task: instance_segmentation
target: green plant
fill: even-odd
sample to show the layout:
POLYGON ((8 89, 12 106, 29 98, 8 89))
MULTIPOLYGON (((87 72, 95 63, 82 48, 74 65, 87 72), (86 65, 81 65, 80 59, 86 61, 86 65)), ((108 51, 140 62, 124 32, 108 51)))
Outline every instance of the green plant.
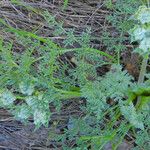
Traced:
POLYGON ((61 100, 68 99, 76 97, 81 97, 80 88, 76 87, 77 84, 83 84, 87 81, 86 76, 88 77, 89 71, 96 73, 96 67, 95 65, 99 66, 104 61, 101 61, 101 55, 105 56, 114 61, 112 56, 104 52, 88 47, 89 37, 88 31, 77 37, 74 36, 74 31, 70 29, 69 33, 62 28, 62 23, 57 23, 54 17, 45 11, 44 16, 51 28, 55 28, 54 35, 63 34, 67 36, 67 38, 64 42, 65 47, 71 46, 75 43, 78 43, 82 46, 79 48, 62 48, 49 39, 40 37, 33 33, 14 28, 8 25, 1 19, 1 23, 6 32, 14 33, 15 38, 16 38, 19 45, 22 45, 23 49, 22 53, 16 53, 11 41, 6 42, 2 38, 0 43, 1 63, 0 67, 1 69, 0 83, 1 87, 1 106, 6 106, 16 117, 20 119, 25 122, 30 115, 34 115, 34 122, 37 127, 41 125, 48 125, 50 115, 49 104, 53 102, 55 106, 59 109, 61 105, 61 100), (71 69, 68 64, 62 63, 59 58, 62 55, 70 51, 75 52, 76 60, 79 64, 75 69, 71 69), (69 76, 68 76, 62 72, 66 70, 66 67, 69 68, 70 74, 69 76), (84 60, 85 58, 90 61, 94 63, 93 65, 89 63, 84 60), (43 119, 37 118, 38 114, 43 119), (79 76, 81 70, 82 72, 81 76, 79 76), (17 105, 13 103, 17 101, 17 105), (7 103, 8 101, 8 105, 4 105, 7 103), (82 82, 77 82, 80 80, 82 82), (7 98, 7 93, 9 94, 7 98))
MULTIPOLYGON (((135 13, 138 8, 142 3, 141 1, 133 0, 118 0, 114 3, 113 4, 112 0, 106 0, 105 2, 105 6, 109 9, 111 13, 106 16, 106 21, 113 27, 112 31, 111 29, 106 26, 104 26, 104 32, 102 33, 101 40, 104 45, 107 49, 108 51, 112 51, 118 62, 119 64, 120 62, 120 57, 122 52, 126 50, 127 50, 126 43, 129 39, 126 34, 126 32, 130 30, 134 25, 133 21, 130 19, 129 18, 131 15, 135 13)), ((108 26, 109 27, 109 24, 108 26)))
POLYGON ((64 0, 63 9, 63 10, 67 8, 69 0, 64 0))
MULTIPOLYGON (((149 103, 150 93, 150 80, 148 74, 146 82, 143 80, 146 73, 146 68, 150 45, 145 45, 149 39, 149 27, 150 9, 142 5, 133 17, 138 21, 139 25, 135 26, 130 32, 132 36, 132 41, 139 41, 140 43, 139 48, 135 50, 142 56, 144 57, 138 84, 135 82, 133 78, 120 64, 120 48, 117 59, 105 52, 90 47, 90 29, 85 30, 82 34, 76 35, 74 29, 68 30, 63 28, 63 22, 57 22, 54 17, 47 12, 42 13, 45 20, 50 29, 53 29, 53 35, 58 36, 62 35, 66 37, 66 39, 62 41, 64 46, 60 46, 48 38, 44 38, 39 36, 34 33, 14 28, 7 24, 4 20, 0 20, 1 25, 5 32, 9 32, 13 34, 18 43, 22 48, 19 53, 16 51, 15 46, 12 41, 1 39, 0 42, 0 106, 8 109, 19 121, 28 122, 29 117, 32 117, 37 129, 42 125, 48 126, 50 118, 53 113, 49 108, 50 105, 54 105, 59 113, 63 101, 73 98, 84 98, 86 101, 86 105, 80 108, 85 112, 85 116, 78 118, 69 118, 68 128, 62 136, 56 136, 54 140, 63 141, 67 140, 72 141, 76 141, 76 146, 70 147, 64 142, 63 149, 103 149, 109 142, 114 150, 115 150, 122 141, 129 130, 133 136, 137 137, 136 142, 138 148, 148 147, 149 133, 150 125, 149 119, 150 115, 150 107, 149 103), (101 67, 104 65, 109 65, 111 69, 102 76, 97 75, 97 67, 101 67), (74 67, 60 58, 69 52, 73 52, 72 63, 74 63, 74 67), (139 142, 138 138, 141 134, 144 138, 142 143, 139 142), (74 48, 76 44, 79 48, 74 48), (145 141, 148 145, 144 145, 145 141)), ((122 24, 117 27, 122 36, 126 26, 122 24)), ((125 7, 122 14, 129 10, 125 7)), ((132 22, 130 27, 134 25, 132 22)), ((116 23, 120 24, 120 21, 116 23)), ((120 46, 122 46, 122 41, 120 46)))

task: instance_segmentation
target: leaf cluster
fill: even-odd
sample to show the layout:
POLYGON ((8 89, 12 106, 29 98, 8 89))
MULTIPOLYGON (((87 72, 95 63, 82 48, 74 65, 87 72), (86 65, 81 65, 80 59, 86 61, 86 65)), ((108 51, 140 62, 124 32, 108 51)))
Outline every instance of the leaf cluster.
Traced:
MULTIPOLYGON (((26 122, 32 118, 37 129, 38 128, 43 125, 48 126, 53 113, 50 109, 50 106, 54 106, 59 113, 62 105, 62 101, 74 98, 82 98, 86 100, 85 106, 80 106, 85 113, 85 116, 78 118, 69 118, 68 126, 63 135, 54 138, 54 140, 62 141, 64 149, 103 149, 109 142, 114 150, 116 149, 129 131, 135 136, 136 140, 137 148, 147 148, 149 145, 149 130, 150 126, 149 117, 150 108, 149 101, 150 94, 149 89, 149 79, 141 85, 137 85, 132 77, 121 65, 116 63, 116 59, 108 53, 95 49, 90 46, 90 29, 86 29, 83 33, 77 35, 74 29, 65 29, 62 22, 57 22, 54 16, 51 16, 47 11, 42 14, 48 26, 53 30, 52 35, 55 36, 63 36, 67 37, 62 42, 62 46, 58 45, 49 38, 39 36, 34 33, 14 28, 7 24, 2 20, 0 22, 6 32, 11 32, 17 41, 17 44, 22 48, 18 53, 13 41, 0 40, 0 107, 6 108, 14 115, 16 119, 26 122), (97 72, 97 67, 101 67, 106 64, 110 66, 110 70, 100 77, 97 72), (72 59, 68 61, 63 60, 62 58, 67 56, 68 53, 72 53, 72 59), (66 140, 75 142, 77 143, 70 148, 65 142, 66 140), (136 104, 136 100, 140 96, 142 100, 140 104, 136 104), (139 142, 139 137, 141 134, 143 138, 142 143, 139 142), (77 44, 79 48, 74 48, 77 44)), ((123 0, 119 0, 116 5, 111 5, 109 9, 113 9, 115 13, 107 18, 118 30, 122 39, 113 39, 113 45, 119 42, 119 47, 114 49, 122 50, 123 43, 126 39, 122 34, 132 25, 126 20, 122 23, 123 14, 127 16, 125 18, 136 10, 133 6, 137 5, 134 0, 130 1, 126 0, 124 7, 122 6, 123 0)), ((103 41, 109 48, 107 41, 103 41)), ((111 43, 111 50, 114 48, 111 43)), ((105 32, 105 37, 109 34, 105 32)))

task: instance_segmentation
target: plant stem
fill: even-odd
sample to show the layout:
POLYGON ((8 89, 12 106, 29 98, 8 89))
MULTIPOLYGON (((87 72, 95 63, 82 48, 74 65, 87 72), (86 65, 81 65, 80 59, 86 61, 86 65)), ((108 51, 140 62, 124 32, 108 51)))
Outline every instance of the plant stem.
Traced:
POLYGON ((69 0, 64 0, 63 9, 64 11, 66 9, 68 4, 69 0))
POLYGON ((147 0, 147 4, 149 8, 150 6, 150 1, 148 0, 147 0))
POLYGON ((147 64, 148 60, 148 57, 144 57, 143 61, 142 62, 140 73, 138 80, 138 84, 139 84, 143 83, 146 71, 147 64))
MULTIPOLYGON (((145 56, 142 62, 141 68, 138 80, 138 84, 140 84, 144 82, 144 79, 146 71, 147 64, 148 60, 148 56, 145 56)), ((140 102, 141 96, 140 98, 140 95, 137 99, 137 106, 140 102)))

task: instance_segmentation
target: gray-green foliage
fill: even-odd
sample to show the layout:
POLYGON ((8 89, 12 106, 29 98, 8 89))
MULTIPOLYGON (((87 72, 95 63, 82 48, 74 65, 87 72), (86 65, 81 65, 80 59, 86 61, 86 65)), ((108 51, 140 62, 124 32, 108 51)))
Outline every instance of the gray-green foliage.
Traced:
POLYGON ((107 47, 107 49, 111 51, 115 51, 116 53, 120 53, 120 51, 126 50, 125 42, 129 40, 130 39, 126 36, 126 32, 130 30, 134 24, 133 22, 129 17, 135 13, 138 8, 142 3, 140 0, 139 1, 135 0, 118 0, 114 3, 113 4, 111 0, 106 0, 105 6, 112 12, 111 14, 107 15, 106 20, 113 26, 113 30, 111 31, 108 27, 108 30, 105 26, 104 29, 105 32, 103 32, 102 40, 103 44, 107 47))
POLYGON ((122 100, 126 95, 128 87, 132 84, 131 83, 132 78, 126 71, 122 71, 122 69, 120 65, 113 65, 109 72, 104 76, 102 77, 98 77, 96 81, 86 83, 81 89, 83 97, 87 98, 88 106, 89 104, 89 109, 91 109, 91 112, 96 112, 98 118, 100 117, 104 109, 105 110, 109 108, 109 107, 107 103, 107 99, 110 98, 114 99, 116 101, 122 100))
MULTIPOLYGON (((150 93, 149 90, 149 80, 141 85, 136 86, 134 79, 121 65, 117 64, 115 59, 110 55, 102 51, 90 47, 90 29, 86 30, 79 35, 75 35, 75 29, 68 30, 63 27, 63 22, 57 22, 47 11, 42 14, 49 28, 54 32, 50 33, 54 36, 64 36, 67 38, 62 41, 62 47, 58 45, 48 38, 43 38, 33 33, 14 28, 1 21, 2 25, 6 32, 12 32, 18 43, 22 48, 18 54, 15 46, 12 41, 0 40, 0 106, 8 109, 18 120, 25 121, 32 117, 37 128, 38 128, 42 125, 48 126, 49 121, 52 114, 49 108, 50 105, 54 105, 59 113, 62 104, 62 100, 68 100, 71 98, 82 98, 86 100, 85 106, 80 108, 87 114, 83 117, 78 119, 72 118, 69 121, 68 128, 63 135, 57 137, 58 141, 63 141, 67 140, 72 141, 76 141, 77 147, 74 149, 87 149, 90 147, 95 150, 103 148, 110 141, 115 150, 119 144, 123 139, 131 127, 134 130, 138 129, 141 132, 133 133, 137 135, 136 143, 141 146, 138 140, 139 134, 145 136, 143 143, 148 141, 149 124, 149 108, 148 101, 150 93), (110 65, 110 70, 102 76, 98 76, 97 71, 97 67, 101 67, 106 64, 110 65), (72 60, 73 66, 67 61, 62 59, 68 52, 72 52, 72 60), (143 100, 139 105, 135 105, 137 96, 141 96, 143 100), (103 57, 107 57, 106 61, 104 61, 103 57), (79 48, 74 48, 77 44, 79 48), (121 118, 121 122, 117 121, 121 118)), ((132 27, 133 23, 132 21, 127 21, 128 16, 135 11, 139 3, 135 4, 135 0, 129 1, 120 0, 114 5, 109 5, 112 3, 107 3, 107 7, 114 10, 114 14, 108 17, 108 19, 120 34, 121 38, 110 39, 109 33, 104 32, 105 38, 103 42, 111 49, 119 50, 119 51, 124 49, 123 43, 127 38, 123 36, 125 31, 132 27), (125 20, 122 22, 123 17, 125 14, 125 20), (110 41, 108 42, 107 35, 110 41), (121 5, 123 2, 125 5, 121 5)), ((64 143, 64 149, 69 149, 64 143)))
POLYGON ((130 31, 130 35, 131 33, 132 40, 131 40, 132 42, 137 41, 139 42, 139 48, 135 51, 141 54, 149 54, 150 48, 149 39, 150 41, 150 8, 148 8, 145 6, 141 6, 138 10, 133 17, 134 19, 138 21, 138 24, 131 30, 130 31))
POLYGON ((68 38, 64 40, 64 48, 59 47, 59 46, 49 39, 39 37, 32 33, 21 30, 8 26, 4 23, 4 28, 12 32, 17 40, 18 44, 22 45, 23 51, 20 53, 16 53, 14 45, 10 42, 5 42, 2 38, 0 43, 1 63, 1 71, 0 75, 1 83, 1 100, 2 106, 8 106, 13 114, 19 119, 23 121, 27 120, 31 116, 33 116, 34 122, 37 127, 41 125, 48 125, 49 119, 51 114, 49 108, 49 104, 52 103, 56 106, 57 110, 59 110, 61 106, 61 100, 74 97, 79 97, 80 95, 79 88, 75 87, 75 85, 79 84, 85 84, 88 80, 88 74, 95 72, 96 77, 96 68, 94 65, 98 65, 102 62, 100 54, 96 55, 90 55, 91 51, 88 46, 89 41, 90 37, 89 30, 85 31, 79 36, 75 36, 74 30, 67 31, 62 27, 62 23, 57 23, 54 17, 45 11, 44 16, 47 21, 48 25, 54 30, 53 35, 66 35, 68 38), (75 58, 77 62, 77 67, 72 69, 70 68, 68 64, 60 60, 59 57, 72 50, 75 54, 75 58), (78 49, 73 48, 69 49, 65 48, 68 46, 73 46, 74 43, 79 43, 82 47, 78 49), (89 64, 89 60, 94 61, 94 64, 89 64), (69 76, 65 74, 65 70, 69 72, 69 76), (13 102, 18 101, 24 101, 22 102, 18 102, 17 105, 13 102), (78 89, 77 91, 74 90, 78 89))

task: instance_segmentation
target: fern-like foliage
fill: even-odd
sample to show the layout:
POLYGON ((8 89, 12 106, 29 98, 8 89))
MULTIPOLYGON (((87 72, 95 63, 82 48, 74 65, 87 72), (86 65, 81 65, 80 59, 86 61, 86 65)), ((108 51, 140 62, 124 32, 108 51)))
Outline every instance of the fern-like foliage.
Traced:
POLYGON ((133 78, 126 72, 128 71, 122 71, 122 67, 118 65, 113 65, 109 72, 103 77, 98 77, 96 81, 85 84, 81 89, 83 96, 83 97, 87 98, 88 106, 89 104, 89 110, 90 108, 92 112, 96 112, 98 118, 99 117, 100 117, 104 109, 105 110, 109 108, 109 107, 107 103, 107 100, 110 98, 115 100, 116 101, 124 100, 122 99, 125 98, 127 91, 128 87, 132 84, 131 81, 133 78))
POLYGON ((104 27, 104 31, 102 37, 102 41, 109 51, 114 51, 118 54, 120 55, 120 52, 127 49, 125 45, 125 43, 130 39, 126 36, 126 32, 130 30, 134 25, 134 22, 130 19, 129 19, 131 15, 132 15, 136 12, 138 8, 142 3, 140 0, 139 1, 135 0, 117 0, 114 4, 112 1, 108 0, 106 0, 105 4, 108 9, 112 12, 111 14, 107 15, 106 19, 114 28, 114 30, 112 31, 104 27), (113 31, 115 30, 116 32, 113 31))
MULTIPOLYGON (((26 122, 32 117, 37 129, 42 125, 48 126, 52 113, 49 107, 51 105, 55 106, 57 111, 59 112, 62 104, 62 100, 68 100, 71 98, 82 98, 86 100, 85 107, 81 106, 81 107, 86 114, 84 117, 78 119, 74 118, 69 119, 68 128, 63 135, 57 137, 59 142, 60 140, 64 143, 63 148, 65 149, 69 149, 64 140, 76 141, 76 148, 71 146, 71 149, 81 149, 85 150, 90 148, 95 150, 104 148, 110 141, 113 148, 116 149, 118 145, 123 139, 130 128, 138 128, 137 137, 136 143, 143 148, 147 148, 149 144, 139 143, 138 138, 140 134, 145 137, 144 141, 147 142, 149 137, 149 99, 150 95, 149 80, 141 85, 135 86, 137 85, 132 77, 120 64, 116 64, 114 57, 103 51, 95 49, 90 46, 91 32, 89 28, 84 31, 79 35, 77 35, 75 29, 70 29, 70 30, 63 28, 63 22, 57 22, 54 16, 50 15, 47 11, 42 14, 47 24, 52 31, 52 36, 62 36, 66 37, 59 46, 49 38, 43 38, 33 33, 14 28, 8 25, 3 21, 0 20, 1 24, 6 32, 11 32, 22 49, 18 53, 15 46, 12 41, 0 40, 0 107, 6 108, 19 120, 26 122), (102 76, 99 76, 97 72, 97 68, 107 64, 111 69, 102 76), (71 60, 63 60, 64 56, 66 59, 68 52, 72 56, 71 60), (142 100, 139 104, 136 104, 136 99, 140 96, 142 100), (107 56, 107 60, 103 58, 107 56), (120 118, 122 122, 118 122, 120 118)), ((131 6, 129 2, 130 1, 118 0, 114 6, 107 2, 107 8, 115 10, 115 14, 113 14, 107 18, 117 30, 121 33, 121 37, 110 39, 110 41, 103 39, 104 44, 111 50, 115 48, 119 52, 124 49, 123 44, 127 37, 123 37, 124 31, 131 27, 133 22, 128 21, 122 22, 123 15, 124 13, 126 18, 129 14, 134 12, 139 3, 133 3, 136 1, 132 0, 131 6), (120 5, 124 2, 124 6, 120 5)), ((104 34, 104 38, 110 38, 110 34, 105 32, 104 34)))

